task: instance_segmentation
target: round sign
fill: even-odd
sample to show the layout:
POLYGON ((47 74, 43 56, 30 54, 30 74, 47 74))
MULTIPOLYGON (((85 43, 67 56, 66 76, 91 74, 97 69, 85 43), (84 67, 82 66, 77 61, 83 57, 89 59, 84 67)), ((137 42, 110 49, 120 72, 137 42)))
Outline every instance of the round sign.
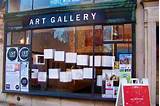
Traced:
POLYGON ((10 48, 7 53, 7 56, 10 61, 12 61, 16 60, 18 53, 17 54, 17 49, 15 48, 10 48))
POLYGON ((22 47, 19 51, 19 57, 21 61, 27 61, 29 56, 29 49, 26 47, 22 47))
POLYGON ((25 77, 21 79, 21 83, 23 86, 27 86, 28 82, 27 77, 26 79, 25 77))
POLYGON ((18 90, 19 89, 19 85, 17 85, 14 87, 18 90))

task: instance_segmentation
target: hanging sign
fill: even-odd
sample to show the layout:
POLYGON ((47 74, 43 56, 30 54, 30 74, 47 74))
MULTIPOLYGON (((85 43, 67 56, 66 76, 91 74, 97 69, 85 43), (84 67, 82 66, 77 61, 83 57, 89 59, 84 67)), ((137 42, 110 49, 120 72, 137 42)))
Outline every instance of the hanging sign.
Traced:
POLYGON ((99 24, 104 23, 106 15, 105 17, 105 15, 104 11, 96 10, 89 10, 91 11, 86 11, 70 12, 54 14, 49 14, 45 15, 47 14, 42 15, 30 16, 24 18, 23 27, 26 28, 34 28, 51 27, 55 27, 77 25, 82 25, 95 24, 99 24))

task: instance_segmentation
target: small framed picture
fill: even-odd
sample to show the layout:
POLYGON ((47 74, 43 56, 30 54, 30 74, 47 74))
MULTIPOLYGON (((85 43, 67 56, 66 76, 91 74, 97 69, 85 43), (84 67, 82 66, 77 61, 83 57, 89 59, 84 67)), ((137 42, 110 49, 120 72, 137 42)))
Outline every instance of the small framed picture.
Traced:
POLYGON ((35 63, 34 64, 40 65, 44 65, 45 64, 44 55, 35 55, 35 63))

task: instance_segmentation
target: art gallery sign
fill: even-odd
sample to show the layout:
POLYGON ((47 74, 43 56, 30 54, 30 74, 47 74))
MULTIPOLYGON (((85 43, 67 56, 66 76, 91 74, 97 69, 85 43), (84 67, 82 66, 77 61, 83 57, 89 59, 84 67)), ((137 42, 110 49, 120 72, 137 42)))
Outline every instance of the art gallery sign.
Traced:
POLYGON ((29 16, 25 17, 24 26, 22 27, 27 28, 33 28, 50 27, 58 27, 63 26, 80 25, 84 25, 95 24, 93 23, 98 24, 103 23, 105 19, 105 15, 104 15, 103 11, 97 10, 99 11, 93 10, 91 11, 87 11, 71 12, 63 13, 57 14, 59 13, 55 14, 49 14, 43 15, 29 16))

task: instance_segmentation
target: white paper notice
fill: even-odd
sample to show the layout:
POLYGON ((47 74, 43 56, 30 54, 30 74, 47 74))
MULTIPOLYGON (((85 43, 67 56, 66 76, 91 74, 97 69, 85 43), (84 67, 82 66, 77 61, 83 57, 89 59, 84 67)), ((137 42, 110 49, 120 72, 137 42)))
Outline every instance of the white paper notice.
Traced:
MULTIPOLYGON (((94 56, 94 60, 95 58, 94 62, 94 66, 101 66, 101 56, 94 56)), ((90 56, 90 66, 93 66, 93 56, 90 56)))
POLYGON ((29 62, 22 62, 21 65, 21 77, 28 77, 29 75, 29 62))
POLYGON ((6 72, 14 72, 15 70, 15 66, 17 66, 13 63, 7 63, 6 66, 6 72))
POLYGON ((72 76, 71 72, 60 72, 60 82, 71 82, 72 80, 72 76))
POLYGON ((47 70, 49 71, 49 79, 59 79, 59 77, 60 69, 51 69, 47 70))
POLYGON ((38 69, 32 69, 31 78, 33 79, 37 79, 38 77, 38 69))
POLYGON ((93 77, 93 69, 91 68, 83 68, 83 78, 86 79, 92 79, 93 77))
POLYGON ((46 82, 47 78, 47 73, 45 72, 38 72, 38 81, 41 82, 46 82))
POLYGON ((82 65, 87 66, 88 64, 88 55, 77 55, 77 65, 82 65))
POLYGON ((95 85, 99 86, 102 86, 102 75, 97 75, 97 84, 95 85))
POLYGON ((44 49, 44 59, 54 59, 54 53, 55 49, 44 49))
POLYGON ((67 53, 66 54, 66 63, 76 63, 77 59, 77 53, 73 53, 69 52, 67 53))
POLYGON ((107 67, 114 67, 115 57, 116 56, 102 56, 102 66, 107 67))
POLYGON ((55 59, 53 60, 58 61, 64 61, 64 56, 65 52, 63 51, 55 51, 54 57, 55 59))
POLYGON ((6 90, 10 90, 19 91, 20 89, 20 72, 18 71, 14 72, 6 72, 6 77, 5 84, 5 88, 6 90))
POLYGON ((81 69, 74 69, 70 70, 72 71, 72 79, 75 80, 82 80, 83 78, 83 70, 81 69))

